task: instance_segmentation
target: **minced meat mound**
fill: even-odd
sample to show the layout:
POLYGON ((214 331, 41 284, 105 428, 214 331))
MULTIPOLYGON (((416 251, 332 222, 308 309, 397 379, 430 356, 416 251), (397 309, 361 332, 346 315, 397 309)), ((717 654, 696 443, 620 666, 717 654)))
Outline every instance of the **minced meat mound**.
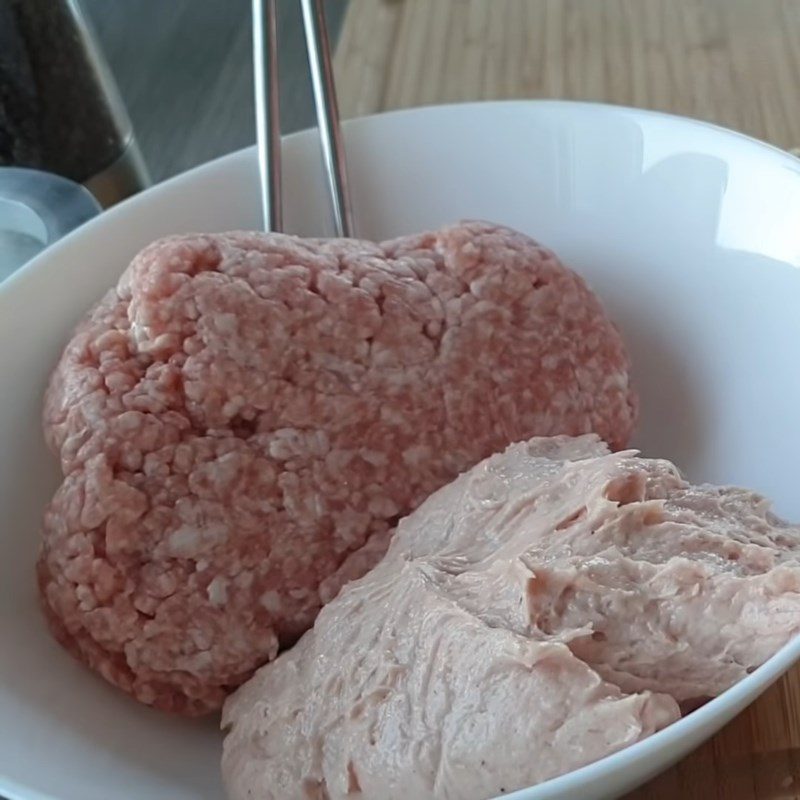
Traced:
POLYGON ((468 223, 378 244, 355 240, 307 240, 287 235, 240 232, 167 238, 147 247, 77 329, 52 376, 45 398, 44 431, 65 476, 45 515, 38 579, 46 615, 57 638, 84 663, 142 702, 188 715, 219 709, 225 696, 309 628, 322 605, 381 558, 397 520, 454 477, 511 442, 537 435, 597 433, 614 448, 626 445, 635 420, 635 401, 628 382, 629 363, 620 336, 587 285, 547 250, 515 231, 484 223, 468 223))

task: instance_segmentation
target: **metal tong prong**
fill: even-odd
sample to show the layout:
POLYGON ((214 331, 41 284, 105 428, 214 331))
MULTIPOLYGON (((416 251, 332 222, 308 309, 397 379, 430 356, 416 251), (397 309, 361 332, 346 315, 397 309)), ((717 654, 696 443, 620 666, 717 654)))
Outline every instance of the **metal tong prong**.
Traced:
MULTIPOLYGON (((279 80, 277 52, 277 23, 276 0, 252 0, 256 124, 260 186, 264 228, 269 231, 282 231, 282 202, 279 80)), ((323 0, 300 0, 324 167, 326 172, 336 236, 353 236, 354 227, 347 180, 345 149, 341 131, 329 42, 325 20, 323 0)))
POLYGON ((279 79, 277 49, 277 25, 276 0, 253 0, 252 6, 254 84, 258 159, 263 223, 265 230, 278 232, 282 230, 281 144, 280 121, 279 79))

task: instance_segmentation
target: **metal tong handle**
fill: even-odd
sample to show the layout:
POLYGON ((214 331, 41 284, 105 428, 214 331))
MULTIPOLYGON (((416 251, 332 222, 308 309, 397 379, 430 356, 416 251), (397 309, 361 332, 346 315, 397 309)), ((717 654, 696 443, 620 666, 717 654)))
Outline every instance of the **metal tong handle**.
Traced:
POLYGON ((254 85, 255 89, 255 108, 260 189, 264 228, 268 231, 282 231, 281 149, 279 83, 277 48, 277 25, 276 0, 253 0, 252 5, 254 85))
MULTIPOLYGON (((253 30, 255 97, 259 169, 265 230, 280 231, 282 227, 281 164, 277 50, 276 0, 253 0, 253 30)), ((345 150, 341 132, 329 43, 322 0, 300 0, 322 152, 337 236, 352 236, 354 229, 347 179, 345 150)))

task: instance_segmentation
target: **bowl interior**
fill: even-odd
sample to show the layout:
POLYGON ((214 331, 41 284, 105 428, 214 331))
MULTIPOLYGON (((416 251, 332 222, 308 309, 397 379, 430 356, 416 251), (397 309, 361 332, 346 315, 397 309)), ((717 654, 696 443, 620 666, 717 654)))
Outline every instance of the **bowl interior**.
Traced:
MULTIPOLYGON (((539 238, 588 279, 621 327, 631 350, 643 413, 636 443, 645 453, 675 460, 693 480, 749 485, 772 498, 779 513, 800 520, 800 495, 794 488, 796 449, 800 434, 800 370, 794 368, 800 332, 800 162, 766 146, 710 126, 656 114, 593 105, 530 102, 439 107, 358 120, 347 125, 347 144, 359 236, 382 239, 464 218, 483 218, 507 224, 539 238)), ((80 800, 220 798, 217 720, 185 722, 139 707, 75 665, 48 637, 37 610, 33 572, 42 509, 58 481, 57 471, 41 440, 39 417, 43 386, 73 323, 115 280, 137 250, 156 237, 170 233, 259 227, 256 157, 250 149, 206 165, 121 204, 58 243, 0 287, 0 639, 0 791, 10 798, 80 800)), ((316 137, 313 132, 290 137, 284 144, 285 217, 289 231, 312 236, 331 232, 316 137)), ((706 735, 775 677, 775 669, 751 676, 743 689, 677 724, 706 735)), ((527 797, 565 797, 575 786, 554 781, 527 797)), ((668 763, 657 742, 644 750, 653 765, 668 763)), ((624 788, 624 779, 612 777, 608 787, 624 788)), ((605 777, 624 768, 614 761, 605 777)))

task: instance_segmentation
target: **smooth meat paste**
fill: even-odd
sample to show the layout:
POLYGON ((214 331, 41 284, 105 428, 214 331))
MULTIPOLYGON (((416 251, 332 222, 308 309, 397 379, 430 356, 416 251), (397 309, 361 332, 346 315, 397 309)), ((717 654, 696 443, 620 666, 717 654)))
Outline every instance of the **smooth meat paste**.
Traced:
POLYGON ((541 435, 595 432, 616 447, 625 446, 635 421, 635 401, 628 382, 628 360, 619 334, 583 281, 544 248, 522 234, 486 223, 469 223, 379 244, 354 240, 305 240, 281 234, 237 233, 172 237, 147 247, 77 330, 55 371, 46 394, 44 424, 47 441, 59 459, 65 477, 46 513, 38 583, 52 631, 79 659, 142 702, 191 715, 219 708, 226 695, 310 627, 319 609, 348 578, 360 576, 382 557, 395 522, 456 475, 515 440, 541 435))
POLYGON ((481 800, 553 778, 634 743, 679 718, 681 711, 722 692, 766 660, 800 630, 800 530, 775 519, 763 498, 741 489, 687 485, 672 464, 626 452, 613 454, 595 437, 534 439, 487 459, 432 496, 400 524, 387 555, 370 574, 344 588, 295 647, 259 671, 225 704, 223 774, 230 798, 360 800, 481 800))

